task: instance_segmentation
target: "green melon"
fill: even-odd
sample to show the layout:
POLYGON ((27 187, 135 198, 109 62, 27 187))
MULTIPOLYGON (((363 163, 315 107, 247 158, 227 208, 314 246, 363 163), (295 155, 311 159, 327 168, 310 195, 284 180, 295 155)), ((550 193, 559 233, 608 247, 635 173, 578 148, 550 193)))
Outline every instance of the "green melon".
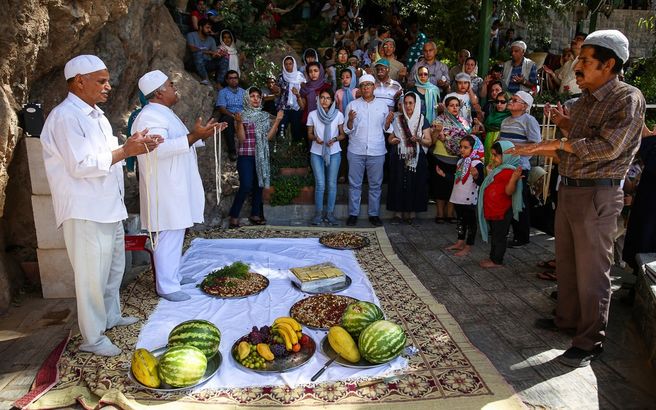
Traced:
POLYGON ((385 320, 381 320, 373 323, 368 326, 361 332, 358 342, 358 347, 361 354, 366 360, 372 363, 383 363, 391 360, 400 354, 404 348, 406 343, 406 335, 402 328, 398 325, 392 322, 385 320))
POLYGON ((372 323, 384 319, 384 315, 381 309, 373 303, 364 301, 359 301, 348 305, 341 318, 341 326, 348 331, 355 340, 357 340, 361 332, 372 323))
POLYGON ((208 359, 215 355, 218 352, 221 338, 221 334, 218 328, 211 322, 204 320, 190 320, 179 324, 168 334, 168 347, 187 345, 193 346, 201 350, 208 359))
POLYGON ((207 368, 207 359, 204 353, 198 348, 191 346, 176 346, 170 348, 159 358, 158 371, 161 381, 173 387, 187 387, 197 384, 203 377, 207 368))

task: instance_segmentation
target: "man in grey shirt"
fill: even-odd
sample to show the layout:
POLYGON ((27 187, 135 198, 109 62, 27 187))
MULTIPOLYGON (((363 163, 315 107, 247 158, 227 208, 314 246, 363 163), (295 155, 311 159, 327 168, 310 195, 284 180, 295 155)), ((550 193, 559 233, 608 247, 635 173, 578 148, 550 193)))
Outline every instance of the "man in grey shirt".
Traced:
POLYGON ((209 84, 209 73, 215 72, 215 82, 219 82, 223 81, 223 77, 218 77, 223 73, 224 76, 228 68, 228 60, 224 52, 218 49, 215 40, 212 36, 212 23, 207 19, 200 19, 198 31, 194 31, 187 34, 187 45, 192 53, 195 67, 197 72, 201 77, 201 84, 209 84))

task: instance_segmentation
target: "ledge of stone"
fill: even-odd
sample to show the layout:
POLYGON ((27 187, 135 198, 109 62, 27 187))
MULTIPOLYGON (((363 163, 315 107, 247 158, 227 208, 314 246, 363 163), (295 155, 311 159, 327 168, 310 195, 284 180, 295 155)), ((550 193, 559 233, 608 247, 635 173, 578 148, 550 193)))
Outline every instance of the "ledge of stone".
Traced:
POLYGON ((638 254, 637 257, 638 262, 641 267, 641 272, 636 282, 635 291, 636 294, 633 315, 639 329, 639 333, 643 335, 648 354, 652 367, 656 365, 656 253, 638 254))

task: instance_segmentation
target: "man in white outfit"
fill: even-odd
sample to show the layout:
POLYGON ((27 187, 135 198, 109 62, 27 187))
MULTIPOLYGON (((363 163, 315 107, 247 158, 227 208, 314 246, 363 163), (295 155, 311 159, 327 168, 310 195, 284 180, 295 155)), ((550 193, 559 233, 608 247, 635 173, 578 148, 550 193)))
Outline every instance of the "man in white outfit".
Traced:
POLYGON ((124 185, 122 165, 124 159, 156 148, 161 140, 157 135, 146 135, 148 130, 134 133, 121 147, 112 131, 110 123, 96 104, 106 102, 110 91, 109 73, 105 65, 98 57, 91 55, 80 55, 66 63, 64 70, 69 92, 65 100, 53 109, 46 120, 41 137, 46 172, 52 196, 57 226, 62 226, 67 252, 74 271, 78 323, 83 340, 80 350, 104 356, 116 356, 122 352, 104 333, 109 328, 136 323, 135 317, 121 317, 119 290, 125 266, 123 219, 128 218, 123 199, 124 185))
POLYGON ((138 160, 141 174, 139 186, 141 219, 143 228, 156 234, 154 249, 157 293, 165 299, 176 302, 190 299, 189 295, 181 290, 181 278, 178 271, 182 251, 185 229, 203 221, 205 197, 197 162, 196 148, 204 146, 203 140, 227 127, 227 123, 217 123, 213 118, 203 126, 199 117, 191 133, 171 108, 180 99, 175 86, 163 72, 156 70, 144 74, 139 81, 139 88, 149 102, 140 112, 133 125, 133 129, 147 128, 152 132, 162 136, 163 141, 156 152, 139 155, 138 160))

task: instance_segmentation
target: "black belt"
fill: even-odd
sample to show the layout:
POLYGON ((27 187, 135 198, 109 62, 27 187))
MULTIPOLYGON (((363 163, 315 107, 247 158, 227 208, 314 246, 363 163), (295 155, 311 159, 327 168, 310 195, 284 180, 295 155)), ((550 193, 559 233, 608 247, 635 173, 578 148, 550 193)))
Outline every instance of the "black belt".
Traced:
POLYGON ((622 180, 620 179, 603 178, 599 179, 574 179, 562 176, 561 177, 561 181, 565 186, 584 187, 591 187, 600 186, 607 187, 616 186, 620 186, 622 180))

